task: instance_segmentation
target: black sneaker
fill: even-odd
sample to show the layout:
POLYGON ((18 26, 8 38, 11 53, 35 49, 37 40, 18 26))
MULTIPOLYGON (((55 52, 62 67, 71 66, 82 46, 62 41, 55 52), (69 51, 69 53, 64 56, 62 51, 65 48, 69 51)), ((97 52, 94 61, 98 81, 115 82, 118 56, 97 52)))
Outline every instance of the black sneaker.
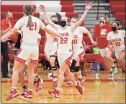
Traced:
POLYGON ((3 76, 3 78, 11 78, 8 76, 3 76))

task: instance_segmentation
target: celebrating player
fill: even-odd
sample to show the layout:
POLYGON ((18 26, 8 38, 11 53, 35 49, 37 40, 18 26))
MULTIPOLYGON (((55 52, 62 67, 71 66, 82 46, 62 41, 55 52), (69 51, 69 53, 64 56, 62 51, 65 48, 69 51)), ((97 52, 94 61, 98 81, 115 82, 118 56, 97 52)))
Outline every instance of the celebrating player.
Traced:
MULTIPOLYGON (((82 78, 81 71, 79 67, 80 65, 80 59, 83 55, 84 56, 86 49, 85 42, 84 44, 83 38, 83 34, 86 33, 89 37, 93 45, 96 45, 96 41, 95 43, 91 35, 91 34, 85 27, 81 26, 77 27, 74 31, 73 47, 74 53, 72 63, 70 71, 71 69, 71 72, 75 72, 77 74, 79 81, 84 82, 84 78, 82 78)), ((74 26, 77 21, 77 19, 76 18, 72 18, 70 22, 71 27, 73 24, 74 26)))
MULTIPOLYGON (((57 68, 58 68, 60 67, 56 65, 58 64, 55 64, 59 62, 56 62, 56 54, 58 42, 57 37, 52 37, 50 34, 46 33, 46 40, 45 47, 44 51, 47 58, 50 63, 50 69, 48 70, 52 69, 51 70, 53 73, 53 80, 52 78, 53 82, 53 85, 55 85, 57 81, 57 68)), ((51 16, 51 19, 53 23, 57 24, 58 22, 57 16, 56 15, 52 15, 54 16, 51 16)), ((56 32, 55 28, 54 28, 49 24, 48 23, 47 28, 50 29, 52 31, 56 32)))
MULTIPOLYGON (((59 42, 58 46, 57 55, 60 67, 60 68, 58 72, 58 83, 57 87, 53 91, 49 91, 49 94, 56 96, 54 97, 59 97, 60 95, 60 90, 64 80, 64 73, 66 69, 69 69, 70 63, 71 65, 70 61, 72 57, 73 53, 72 46, 73 34, 74 30, 83 22, 86 16, 89 9, 91 9, 92 5, 91 1, 87 6, 86 4, 86 9, 79 21, 78 21, 74 24, 76 25, 70 26, 67 25, 68 21, 69 20, 65 17, 62 17, 61 19, 60 26, 53 23, 48 16, 44 6, 42 4, 40 7, 44 13, 45 16, 49 24, 56 29, 58 34, 61 37, 59 38, 58 36, 58 42, 59 42)), ((80 93, 81 94, 83 94, 83 87, 79 84, 81 83, 76 82, 74 77, 71 73, 71 77, 70 77, 73 82, 80 93)))
POLYGON ((27 60, 29 61, 27 69, 28 69, 28 89, 25 97, 30 98, 34 97, 33 96, 32 93, 32 89, 34 81, 34 69, 36 66, 38 59, 39 55, 38 38, 37 34, 38 34, 40 29, 44 29, 43 30, 52 34, 54 34, 46 28, 45 27, 45 26, 41 20, 33 16, 32 17, 34 10, 33 6, 29 5, 25 5, 23 8, 24 16, 16 22, 15 26, 8 32, 2 37, 1 41, 3 41, 7 39, 7 38, 11 36, 21 28, 21 29, 23 33, 22 42, 20 51, 19 51, 14 63, 12 79, 12 87, 9 95, 6 100, 9 100, 19 95, 16 89, 16 88, 19 78, 20 67, 22 70, 22 68, 27 60))

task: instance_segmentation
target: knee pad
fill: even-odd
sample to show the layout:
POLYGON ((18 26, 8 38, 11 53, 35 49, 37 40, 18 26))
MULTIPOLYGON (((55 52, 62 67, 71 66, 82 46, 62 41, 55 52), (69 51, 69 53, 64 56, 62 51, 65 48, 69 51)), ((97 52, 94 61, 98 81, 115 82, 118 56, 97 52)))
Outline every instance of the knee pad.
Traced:
POLYGON ((71 73, 76 72, 76 67, 72 67, 72 69, 70 66, 70 72, 73 72, 71 73))
POLYGON ((68 67, 70 68, 70 72, 74 73, 75 72, 75 68, 68 67))
POLYGON ((72 61, 71 68, 75 67, 76 62, 77 61, 73 59, 72 61))
POLYGON ((78 65, 75 69, 76 72, 79 72, 80 68, 78 65))
POLYGON ((47 70, 50 71, 51 69, 51 67, 50 62, 47 67, 47 70))
POLYGON ((76 72, 76 68, 75 63, 76 65, 76 60, 73 59, 72 62, 70 69, 71 72, 76 72))

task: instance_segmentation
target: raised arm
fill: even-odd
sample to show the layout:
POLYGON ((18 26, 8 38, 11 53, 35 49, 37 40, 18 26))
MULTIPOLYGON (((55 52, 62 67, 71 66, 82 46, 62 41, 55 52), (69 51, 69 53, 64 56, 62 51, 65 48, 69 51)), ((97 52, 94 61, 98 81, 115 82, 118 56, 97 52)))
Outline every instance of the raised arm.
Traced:
POLYGON ((60 37, 58 34, 50 30, 45 27, 43 30, 53 37, 60 37))
POLYGON ((51 21, 51 20, 46 11, 45 6, 41 5, 40 4, 40 8, 44 13, 44 15, 47 20, 47 21, 53 28, 57 29, 57 25, 51 21))
POLYGON ((80 19, 80 20, 75 23, 74 28, 75 29, 80 25, 81 25, 85 18, 88 12, 92 7, 92 2, 90 2, 86 5, 86 9, 80 19))
POLYGON ((47 28, 41 20, 39 21, 40 25, 40 29, 44 30, 46 32, 53 37, 59 36, 58 37, 60 36, 55 32, 52 31, 47 28))
POLYGON ((86 33, 90 39, 92 44, 95 45, 96 45, 96 43, 93 39, 91 34, 84 26, 83 29, 84 33, 86 33))

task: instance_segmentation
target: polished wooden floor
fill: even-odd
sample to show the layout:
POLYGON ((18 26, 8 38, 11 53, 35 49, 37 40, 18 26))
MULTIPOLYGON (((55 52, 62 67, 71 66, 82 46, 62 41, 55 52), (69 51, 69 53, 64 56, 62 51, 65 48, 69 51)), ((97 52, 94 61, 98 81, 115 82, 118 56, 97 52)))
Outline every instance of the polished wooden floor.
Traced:
MULTIPOLYGON (((43 87, 41 91, 37 93, 35 90, 35 86, 33 90, 34 94, 34 97, 31 99, 25 98, 22 96, 21 95, 9 101, 6 101, 6 98, 8 94, 11 87, 11 79, 2 79, 2 103, 9 103, 7 104, 14 103, 14 104, 21 103, 115 103, 113 104, 121 103, 125 103, 125 74, 120 71, 119 72, 115 77, 114 81, 108 78, 108 73, 106 72, 101 72, 101 78, 99 81, 95 80, 95 73, 91 71, 87 71, 87 77, 85 82, 83 85, 83 86, 85 89, 84 95, 80 95, 73 85, 70 87, 64 82, 61 92, 61 94, 60 98, 54 98, 50 95, 48 94, 48 90, 53 90, 52 83, 47 77, 47 73, 45 70, 44 72, 40 72, 38 73, 42 76, 44 80, 43 87)), ((22 90, 19 83, 17 89, 20 93, 22 90)))

